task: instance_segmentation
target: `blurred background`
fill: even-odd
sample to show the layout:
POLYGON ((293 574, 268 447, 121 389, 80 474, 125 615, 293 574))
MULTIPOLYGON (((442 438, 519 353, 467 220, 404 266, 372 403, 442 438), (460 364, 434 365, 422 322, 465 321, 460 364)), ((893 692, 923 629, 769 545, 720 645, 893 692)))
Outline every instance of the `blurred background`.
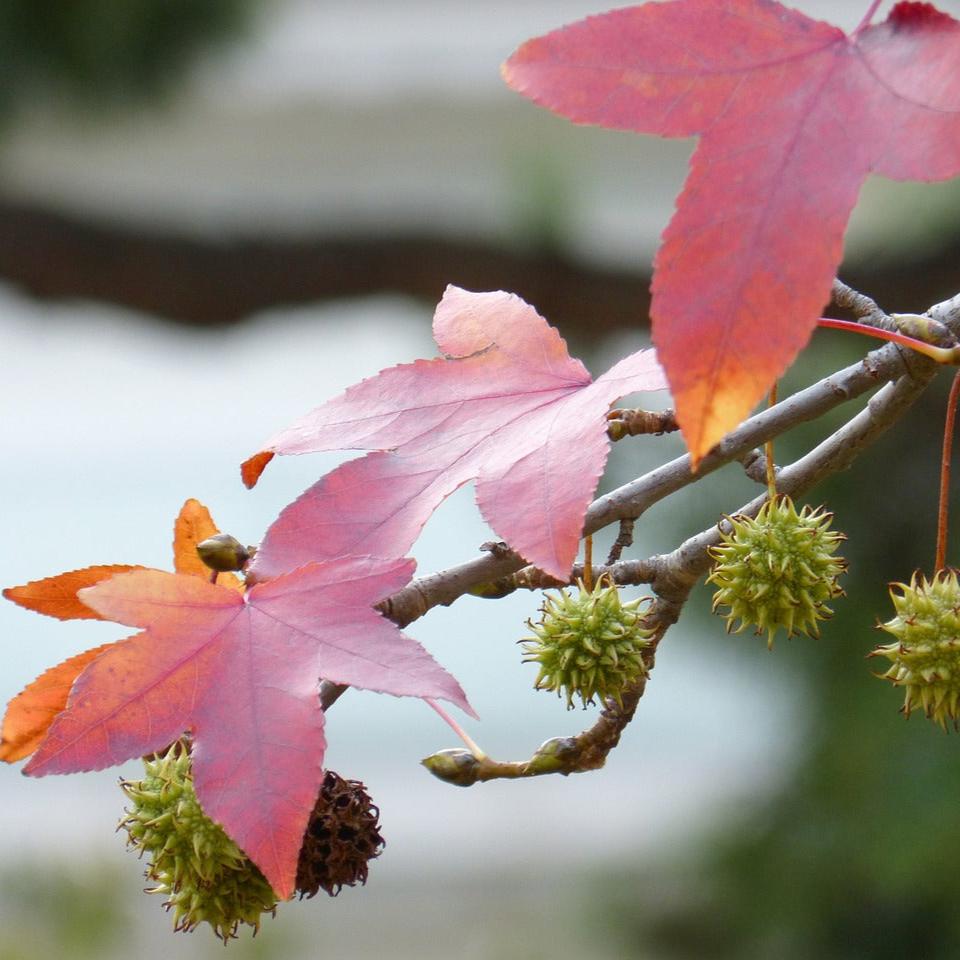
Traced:
MULTIPOLYGON (((511 94, 497 68, 524 39, 595 11, 587 0, 340 2, 322 0, 7 0, 0 8, 0 446, 4 539, 0 583, 10 585, 95 563, 126 562, 169 567, 173 518, 187 496, 205 501, 223 529, 253 544, 282 507, 340 459, 324 456, 282 459, 251 493, 240 486, 238 466, 268 435, 353 382, 391 364, 433 354, 430 315, 446 284, 517 291, 554 322, 594 373, 647 341, 649 264, 682 182, 691 145, 569 125, 511 94)), ((422 703, 350 691, 328 715, 329 767, 366 783, 381 810, 387 846, 365 889, 282 907, 256 938, 229 946, 236 957, 349 957, 944 958, 960 955, 960 925, 952 894, 960 846, 960 775, 956 738, 897 712, 901 696, 870 676, 875 619, 889 617, 885 584, 933 563, 936 482, 945 383, 938 383, 901 427, 818 493, 849 535, 847 595, 819 641, 779 641, 771 655, 758 638, 725 636, 702 587, 660 650, 656 672, 632 726, 602 772, 457 790, 429 777, 418 759, 453 742, 450 733, 422 703)), ((123 811, 116 771, 34 781, 0 768, 0 960, 54 956, 196 957, 223 954, 208 930, 175 936, 157 898, 143 896, 142 868, 113 831, 123 811)), ((528 594, 493 603, 466 598, 409 628, 462 681, 482 720, 468 728, 489 753, 505 759, 528 757, 542 740, 589 726, 596 711, 566 713, 558 699, 531 691, 534 674, 515 647, 540 600, 528 594)), ((890 309, 919 310, 960 290, 959 185, 868 182, 850 230, 842 277, 890 309)), ((0 696, 5 702, 48 665, 122 633, 116 625, 51 621, 3 603, 0 696)), ((636 556, 666 550, 753 496, 756 488, 733 466, 651 511, 638 526, 636 556)), ((414 550, 423 574, 469 559, 489 536, 466 489, 442 506, 414 550)), ((860 357, 868 345, 821 331, 785 380, 786 391, 860 357)), ((608 489, 682 452, 676 436, 617 444, 603 487, 608 489)), ((783 440, 777 455, 789 460, 854 412, 852 406, 783 440)), ((850 29, 867 4, 835 1, 795 4, 850 29)))

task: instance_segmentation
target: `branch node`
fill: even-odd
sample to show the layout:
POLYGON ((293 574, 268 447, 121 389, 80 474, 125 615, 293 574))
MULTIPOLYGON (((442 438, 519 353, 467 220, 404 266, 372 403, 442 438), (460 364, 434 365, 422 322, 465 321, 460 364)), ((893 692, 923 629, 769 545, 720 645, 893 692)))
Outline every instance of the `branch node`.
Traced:
POLYGON ((855 290, 836 278, 833 283, 831 300, 833 304, 852 313, 857 319, 870 325, 893 329, 894 323, 873 299, 855 290))
POLYGON ((613 441, 617 441, 625 437, 649 434, 661 435, 680 430, 673 409, 661 411, 649 411, 637 408, 629 409, 612 409, 607 415, 608 424, 607 429, 608 437, 613 441))
POLYGON ((513 552, 507 543, 503 541, 486 541, 480 545, 480 550, 489 554, 496 559, 505 559, 513 555, 513 552))

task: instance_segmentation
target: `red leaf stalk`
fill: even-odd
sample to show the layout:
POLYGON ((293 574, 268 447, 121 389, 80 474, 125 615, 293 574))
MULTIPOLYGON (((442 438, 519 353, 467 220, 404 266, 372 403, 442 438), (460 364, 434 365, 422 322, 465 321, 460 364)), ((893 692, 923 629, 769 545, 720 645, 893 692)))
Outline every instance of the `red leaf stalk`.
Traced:
POLYGON ((851 39, 855 38, 869 26, 882 0, 872 0, 866 12, 860 22, 851 34, 851 39))
POLYGON ((844 330, 879 339, 897 343, 929 357, 939 363, 944 364, 956 364, 960 359, 956 348, 939 347, 894 331, 890 331, 856 322, 822 317, 817 320, 817 327, 844 330))
POLYGON ((938 519, 937 540, 934 573, 944 568, 947 540, 950 475, 953 437, 958 397, 960 397, 960 370, 954 378, 948 400, 942 452, 938 519))

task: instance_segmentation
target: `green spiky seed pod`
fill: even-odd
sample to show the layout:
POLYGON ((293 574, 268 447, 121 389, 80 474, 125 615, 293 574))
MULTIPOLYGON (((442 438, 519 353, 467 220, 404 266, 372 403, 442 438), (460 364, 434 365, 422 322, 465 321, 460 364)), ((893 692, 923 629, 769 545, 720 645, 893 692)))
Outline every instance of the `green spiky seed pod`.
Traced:
POLYGON ((145 759, 145 779, 120 783, 131 804, 119 826, 127 832, 128 845, 147 857, 146 877, 154 884, 147 892, 167 895, 165 907, 173 912, 176 931, 190 931, 205 921, 223 941, 236 936, 239 925, 246 924, 257 930, 263 913, 274 914, 278 899, 260 871, 220 827, 204 814, 194 792, 189 745, 178 740, 164 753, 145 759))
POLYGON ((895 637, 894 642, 880 646, 869 655, 889 659, 891 666, 881 677, 904 689, 905 696, 902 711, 907 717, 916 708, 921 708, 926 716, 946 729, 949 720, 956 729, 960 717, 960 586, 956 569, 939 570, 929 582, 923 574, 913 573, 910 584, 892 583, 889 591, 896 613, 893 619, 877 626, 895 637))
POLYGON ((299 857, 296 884, 300 898, 311 898, 322 888, 329 896, 336 896, 342 887, 366 883, 368 875, 368 862, 380 855, 386 843, 379 832, 379 809, 372 802, 362 782, 344 779, 327 769, 315 806, 308 823, 299 857))
POLYGON ((833 514, 806 505, 798 512, 788 495, 765 502, 755 518, 740 514, 727 519, 730 530, 721 530, 721 543, 709 549, 715 565, 706 581, 718 587, 713 599, 714 613, 722 606, 729 608, 725 615, 727 632, 740 632, 751 625, 758 636, 767 633, 768 648, 772 648, 775 632, 785 628, 788 638, 797 634, 819 637, 818 621, 828 619, 834 612, 826 605, 829 600, 844 595, 837 578, 846 570, 846 560, 834 555, 845 535, 829 529, 833 514))
POLYGON ((559 696, 565 695, 568 709, 574 706, 574 697, 579 697, 584 707, 596 698, 611 698, 622 706, 621 694, 625 687, 647 675, 647 667, 642 655, 655 631, 646 626, 643 613, 637 610, 649 597, 623 603, 617 586, 601 578, 591 592, 580 581, 577 593, 572 595, 562 588, 556 595, 545 594, 539 622, 527 621, 535 636, 522 639, 524 662, 539 663, 539 672, 534 684, 535 689, 555 690, 559 696))

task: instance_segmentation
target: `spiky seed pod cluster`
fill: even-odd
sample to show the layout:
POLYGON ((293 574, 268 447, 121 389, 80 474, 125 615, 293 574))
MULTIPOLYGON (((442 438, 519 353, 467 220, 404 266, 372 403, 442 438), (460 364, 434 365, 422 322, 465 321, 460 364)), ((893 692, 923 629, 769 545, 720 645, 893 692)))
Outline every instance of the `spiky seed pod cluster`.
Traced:
POLYGON ((789 496, 781 496, 765 502, 755 518, 740 514, 727 519, 730 529, 721 531, 721 543, 709 550, 715 564, 706 581, 718 587, 713 599, 713 611, 726 607, 727 632, 740 632, 751 625, 759 636, 766 632, 768 645, 771 649, 776 631, 782 627, 789 637, 799 633, 819 637, 818 622, 833 616, 827 601, 844 594, 837 580, 846 569, 846 561, 835 554, 845 535, 830 528, 833 515, 822 508, 805 506, 798 512, 789 496))
POLYGON ((256 933, 264 913, 274 914, 278 899, 261 872, 215 822, 205 815, 195 795, 189 746, 178 740, 164 754, 145 759, 145 776, 141 781, 120 781, 130 805, 119 827, 126 831, 129 845, 147 858, 146 877, 155 885, 146 892, 167 895, 165 907, 173 912, 176 931, 190 931, 205 921, 224 942, 236 936, 240 924, 250 925, 256 933))
POLYGON ((539 664, 539 672, 534 684, 536 689, 556 690, 558 696, 565 695, 568 709, 574 706, 574 697, 579 697, 584 707, 598 698, 611 698, 622 706, 622 691, 630 684, 646 675, 647 668, 642 655, 655 631, 647 626, 639 608, 650 599, 644 598, 624 603, 616 585, 601 578, 590 591, 580 581, 576 594, 561 588, 557 594, 545 594, 539 622, 527 621, 534 635, 521 640, 525 661, 539 664))
POLYGON ((382 852, 385 842, 379 832, 379 809, 373 803, 363 784, 355 780, 346 780, 329 770, 324 773, 324 780, 306 829, 298 863, 296 883, 300 897, 313 897, 321 888, 331 896, 336 896, 342 887, 367 883, 368 863, 382 852))
POLYGON ((890 591, 896 614, 893 619, 878 626, 895 638, 892 643, 880 646, 870 654, 890 660, 891 666, 881 677, 904 689, 905 696, 902 710, 907 717, 916 708, 922 709, 925 715, 945 729, 950 720, 956 729, 960 716, 960 586, 956 569, 939 570, 930 581, 916 572, 909 583, 892 583, 890 591))

